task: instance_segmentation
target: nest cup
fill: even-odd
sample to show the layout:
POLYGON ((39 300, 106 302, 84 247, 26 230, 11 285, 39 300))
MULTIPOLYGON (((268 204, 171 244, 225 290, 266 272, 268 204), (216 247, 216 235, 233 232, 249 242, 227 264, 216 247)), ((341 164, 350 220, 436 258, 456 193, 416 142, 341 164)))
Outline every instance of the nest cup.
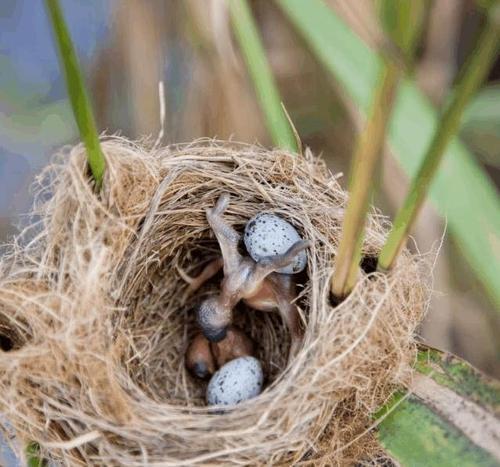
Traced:
MULTIPOLYGON (((3 344, 0 353, 0 408, 23 441, 38 441, 43 455, 70 465, 125 465, 268 464, 345 464, 378 455, 380 450, 369 428, 373 423, 371 415, 396 389, 408 383, 416 349, 414 334, 428 299, 426 261, 405 251, 390 274, 379 274, 366 266, 352 295, 335 307, 329 292, 347 196, 323 162, 306 151, 304 156, 249 145, 203 140, 159 149, 113 136, 102 141, 108 168, 100 195, 92 187, 82 145, 62 151, 38 179, 35 209, 30 223, 2 257, 0 285, 0 332, 3 344), (255 340, 266 378, 264 393, 221 414, 212 412, 204 403, 205 384, 191 377, 184 368, 184 352, 196 331, 194 307, 217 287, 217 278, 197 294, 190 294, 178 268, 193 276, 220 251, 204 215, 224 191, 232 196, 225 217, 240 233, 249 219, 260 211, 272 211, 291 222, 305 239, 311 240, 306 273, 298 276, 299 304, 305 332, 302 347, 295 359, 287 364, 290 335, 277 313, 264 313, 237 306, 235 321, 255 340)), ((366 265, 370 265, 379 252, 389 227, 384 217, 372 210, 368 221, 363 250, 366 265)))

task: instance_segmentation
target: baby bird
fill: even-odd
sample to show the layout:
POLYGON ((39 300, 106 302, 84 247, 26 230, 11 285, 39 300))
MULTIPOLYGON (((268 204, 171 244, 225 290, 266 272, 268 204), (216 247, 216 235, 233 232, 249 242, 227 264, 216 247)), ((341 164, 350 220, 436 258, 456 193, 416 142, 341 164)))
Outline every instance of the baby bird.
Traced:
POLYGON ((254 343, 248 336, 235 326, 230 325, 228 329, 226 337, 218 342, 211 342, 201 333, 197 334, 187 349, 185 361, 187 369, 195 376, 202 379, 210 377, 215 371, 226 363, 234 359, 241 357, 254 355, 254 343))
POLYGON ((210 347, 210 342, 206 339, 202 333, 198 333, 195 337, 187 349, 185 357, 185 364, 187 369, 195 376, 201 379, 206 379, 212 375, 216 371, 215 360, 210 347))
POLYGON ((250 307, 260 311, 279 311, 290 332, 292 340, 291 356, 295 354, 302 337, 300 326, 300 319, 297 307, 293 302, 296 297, 295 283, 290 275, 275 273, 279 269, 285 267, 292 263, 296 255, 310 246, 310 242, 301 240, 292 245, 284 254, 265 257, 256 262, 251 257, 243 257, 238 251, 240 236, 222 217, 230 201, 229 194, 225 193, 218 200, 214 208, 206 210, 207 220, 215 235, 221 248, 222 258, 218 258, 207 265, 197 278, 184 277, 190 284, 190 288, 194 291, 223 268, 224 277, 222 281, 219 294, 207 299, 202 303, 197 312, 198 323, 205 337, 210 341, 216 343, 225 339, 232 321, 232 310, 241 299, 250 307))
POLYGON ((227 333, 225 338, 218 342, 211 342, 210 345, 213 356, 217 367, 220 368, 226 363, 237 358, 247 356, 254 356, 254 343, 252 339, 248 337, 245 333, 235 326, 232 325, 228 327, 227 333))

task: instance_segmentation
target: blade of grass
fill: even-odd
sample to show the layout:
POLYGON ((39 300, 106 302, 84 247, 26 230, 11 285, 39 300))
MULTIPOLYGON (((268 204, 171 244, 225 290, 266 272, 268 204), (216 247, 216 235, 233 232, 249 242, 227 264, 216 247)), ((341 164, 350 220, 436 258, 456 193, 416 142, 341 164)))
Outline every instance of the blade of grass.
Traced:
POLYGON ((280 95, 265 54, 263 45, 249 6, 246 0, 231 0, 227 2, 231 15, 234 31, 251 78, 254 85, 259 103, 265 117, 268 130, 275 145, 295 152, 299 151, 294 134, 282 109, 280 95))
MULTIPOLYGON (((365 223, 373 187, 373 178, 380 162, 387 126, 391 115, 394 99, 402 72, 400 64, 393 61, 390 54, 385 58, 381 67, 365 128, 359 136, 353 158, 349 184, 349 200, 344 220, 334 274, 332 278, 331 289, 334 296, 341 299, 347 296, 353 288, 357 280, 363 240, 365 223)), ((399 50, 404 62, 408 64, 412 61, 414 47, 423 17, 422 2, 401 2, 397 0, 382 0, 380 15, 386 34, 399 50)))
POLYGON ((50 18, 56 41, 58 47, 60 62, 64 72, 67 88, 76 122, 79 129, 81 139, 86 147, 89 166, 96 184, 96 188, 100 189, 105 168, 105 160, 100 146, 99 137, 96 127, 94 118, 75 50, 58 0, 45 0, 46 9, 50 18))
MULTIPOLYGON (((500 311, 500 289, 497 284, 500 276, 500 260, 497 246, 500 242, 500 205, 496 190, 489 179, 463 146, 455 139, 447 148, 444 163, 430 188, 430 197, 442 215, 447 217, 449 227, 467 260, 500 311)), ((321 0, 309 0, 306 7, 302 0, 275 0, 300 34, 315 56, 335 78, 342 89, 363 114, 368 111, 380 67, 380 58, 321 0)), ((394 154, 410 177, 417 172, 426 149, 438 123, 438 118, 431 104, 411 82, 403 80, 400 86, 388 133, 388 141, 394 154)))
POLYGON ((398 255, 405 245, 410 230, 421 208, 433 179, 450 141, 457 133, 460 127, 461 118, 468 103, 483 81, 496 58, 499 44, 499 28, 496 18, 491 18, 488 14, 488 19, 475 49, 471 54, 465 66, 464 71, 456 87, 452 100, 443 115, 419 170, 413 179, 407 196, 401 209, 396 216, 393 227, 383 248, 380 255, 378 265, 381 270, 388 270, 392 267, 398 255))
POLYGON ((281 102, 281 104, 282 110, 286 118, 294 136, 296 145, 297 151, 300 155, 303 155, 303 147, 301 139, 299 134, 283 102, 281 102))

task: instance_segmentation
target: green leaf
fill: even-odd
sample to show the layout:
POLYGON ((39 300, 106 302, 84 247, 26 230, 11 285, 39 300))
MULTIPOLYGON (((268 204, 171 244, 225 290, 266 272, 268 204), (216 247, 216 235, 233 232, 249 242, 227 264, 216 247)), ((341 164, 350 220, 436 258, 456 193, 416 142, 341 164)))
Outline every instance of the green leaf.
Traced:
POLYGON ((497 417, 500 409, 500 388, 499 383, 488 378, 457 357, 434 349, 421 347, 415 367, 416 371, 409 393, 399 392, 375 415, 381 421, 377 428, 377 436, 390 455, 403 465, 442 466, 500 466, 500 449, 498 443, 500 432, 500 423, 497 417))
POLYGON ((45 467, 48 465, 47 461, 39 457, 40 449, 39 443, 32 442, 27 445, 26 450, 26 458, 28 467, 45 467))
POLYGON ((251 78, 255 88, 260 105, 266 120, 267 127, 276 146, 286 148, 294 152, 299 150, 293 131, 281 106, 280 95, 269 65, 252 13, 246 0, 232 0, 228 2, 235 33, 237 38, 251 78))
POLYGON ((462 127, 461 136, 471 150, 487 164, 498 169, 500 168, 500 84, 494 84, 486 87, 480 92, 469 106, 465 113, 462 127))
POLYGON ((394 397, 386 410, 391 412, 378 427, 378 436, 382 444, 388 453, 400 463, 405 466, 448 467, 459 467, 498 466, 498 461, 488 452, 478 447, 458 429, 440 418, 439 414, 431 409, 416 397, 412 396, 402 400, 402 394, 394 397))
POLYGON ((403 60, 409 65, 413 62, 415 48, 418 42, 425 15, 425 10, 428 8, 429 0, 422 0, 402 2, 399 0, 379 0, 379 16, 386 35, 393 41, 394 45, 398 48, 403 60))
POLYGON ((500 415, 500 383, 487 377, 465 361, 454 355, 426 346, 422 345, 420 350, 414 367, 420 373, 429 376, 441 386, 450 388, 458 394, 473 401, 482 406, 491 412, 500 415))
POLYGON ((89 165, 98 189, 101 185, 105 167, 105 160, 102 153, 94 118, 77 57, 71 38, 62 13, 58 0, 45 0, 46 6, 51 22, 59 52, 59 57, 64 73, 69 96, 82 141, 86 148, 89 165))
MULTIPOLYGON (((473 269, 500 310, 500 289, 497 283, 500 276, 500 203, 495 188, 478 164, 460 142, 454 139, 447 149, 441 168, 433 182, 430 192, 430 198, 441 214, 447 218, 449 227, 473 269)), ((277 0, 278 4, 305 40, 315 55, 336 79, 350 99, 356 104, 361 112, 366 115, 381 63, 381 59, 361 41, 322 0, 309 0, 305 8, 303 0, 277 0)), ((401 84, 389 131, 389 142, 402 167, 410 177, 415 176, 438 122, 438 116, 429 102, 411 81, 407 80, 401 84)))

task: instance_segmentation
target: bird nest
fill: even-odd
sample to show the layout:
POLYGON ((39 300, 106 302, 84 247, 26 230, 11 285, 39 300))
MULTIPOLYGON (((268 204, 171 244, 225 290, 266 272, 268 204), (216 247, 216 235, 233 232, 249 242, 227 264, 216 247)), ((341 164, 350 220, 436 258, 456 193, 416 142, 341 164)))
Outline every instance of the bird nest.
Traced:
POLYGON ((249 145, 212 141, 199 141, 159 149, 114 137, 102 140, 107 166, 102 188, 98 195, 91 182, 82 145, 62 151, 38 179, 35 209, 26 229, 7 249, 0 264, 0 407, 23 442, 37 441, 44 456, 71 465, 189 465, 222 463, 243 465, 318 464, 349 463, 380 454, 371 430, 373 414, 397 388, 408 383, 416 349, 414 330, 422 319, 428 294, 425 278, 429 273, 424 260, 405 251, 390 274, 377 273, 373 265, 389 228, 384 217, 372 209, 367 224, 360 277, 352 294, 340 304, 333 303, 329 293, 347 197, 323 162, 306 151, 304 156, 249 145), (304 238, 311 241, 306 272, 297 276, 299 292, 297 302, 305 330, 300 350, 288 363, 290 335, 278 314, 254 311, 240 304, 234 321, 255 341, 257 356, 264 368, 265 388, 259 396, 223 412, 213 413, 203 402, 206 384, 192 377, 185 369, 184 358, 188 343, 197 331, 194 308, 218 286, 217 278, 193 295, 178 270, 194 275, 220 250, 206 219, 205 210, 213 206, 223 191, 232 195, 225 217, 240 233, 248 220, 262 210, 272 211, 291 222, 304 238))

